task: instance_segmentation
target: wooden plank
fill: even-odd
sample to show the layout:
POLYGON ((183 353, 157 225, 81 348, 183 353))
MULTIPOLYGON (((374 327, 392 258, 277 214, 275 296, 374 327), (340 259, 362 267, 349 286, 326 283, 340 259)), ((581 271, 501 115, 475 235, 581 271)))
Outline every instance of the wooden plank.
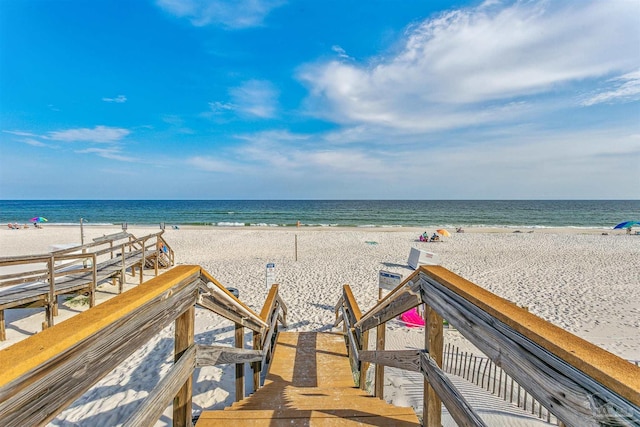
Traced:
MULTIPOLYGON (((175 362, 178 362, 183 356, 194 344, 195 310, 195 305, 190 305, 184 312, 175 319, 175 341, 174 345, 175 353, 175 362)), ((181 386, 173 399, 173 426, 178 427, 191 427, 192 423, 192 375, 189 375, 181 386)), ((194 286, 194 294, 196 290, 194 286)))
POLYGON ((349 352, 349 356, 352 360, 359 361, 359 351, 357 341, 353 332, 353 328, 351 326, 349 322, 349 318, 346 314, 343 307, 342 312, 343 310, 344 325, 345 323, 348 344, 349 352))
POLYGON ((195 291, 200 272, 199 266, 179 266, 149 281, 143 285, 115 297, 91 309, 81 313, 55 326, 0 351, 0 426, 18 426, 44 424, 51 419, 152 337, 161 330, 187 308, 195 303, 195 291))
MULTIPOLYGON (((430 357, 434 360, 438 367, 442 368, 443 344, 443 319, 427 303, 424 306, 425 332, 425 348, 430 357)), ((442 402, 434 387, 425 379, 423 391, 423 417, 425 426, 430 427, 441 427, 442 402)))
POLYGON ((203 297, 207 295, 212 296, 211 300, 215 301, 216 304, 223 305, 231 311, 235 312, 239 317, 250 319, 251 322, 264 328, 268 327, 267 323, 263 321, 261 317, 256 314, 243 303, 233 296, 228 290, 218 283, 211 281, 212 277, 203 274, 203 282, 207 281, 208 285, 202 284, 200 285, 200 289, 203 293, 203 297))
MULTIPOLYGON (((216 287, 218 289, 232 299, 236 301, 241 308, 246 312, 248 317, 251 317, 256 319, 260 319, 260 316, 254 312, 254 311, 241 301, 237 299, 222 285, 213 277, 207 272, 204 269, 202 272, 203 282, 209 282, 213 283, 216 287)), ((266 327, 266 323, 262 326, 266 327)))
POLYGON ((422 303, 422 298, 420 292, 420 282, 411 283, 410 281, 405 289, 398 291, 395 298, 384 300, 384 303, 378 305, 373 309, 366 313, 355 325, 356 329, 361 331, 365 331, 373 328, 380 324, 388 321, 408 310, 422 303))
POLYGON ((206 411, 202 413, 196 425, 202 427, 217 425, 254 426, 258 425, 271 426, 320 426, 346 425, 415 426, 419 425, 414 411, 410 408, 395 407, 352 386, 351 371, 342 335, 337 333, 295 332, 279 332, 274 354, 264 387, 242 401, 223 411, 206 411))
POLYGON ((286 305, 284 300, 281 298, 280 294, 278 294, 277 299, 278 303, 279 303, 282 314, 281 322, 284 327, 287 327, 287 320, 286 322, 288 310, 287 305, 286 305))
MULTIPOLYGON (((369 366, 369 361, 364 361, 359 357, 359 376, 360 380, 359 387, 362 390, 366 390, 366 379, 367 373, 369 366)), ((365 331, 361 337, 361 342, 359 347, 360 355, 364 349, 368 351, 369 331, 365 331)))
MULTIPOLYGON (((525 385, 528 392, 532 395, 562 421, 570 425, 586 426, 609 422, 613 419, 621 423, 633 421, 640 425, 640 409, 635 402, 639 401, 639 389, 628 390, 631 399, 627 399, 564 360, 556 354, 543 347, 437 281, 431 276, 423 275, 421 281, 425 296, 429 303, 440 315, 444 317, 478 348, 520 384, 525 385)), ((640 369, 625 361, 624 369, 629 375, 627 383, 616 389, 624 390, 640 378, 640 369)), ((610 379, 607 384, 617 384, 610 379)), ((563 330, 562 335, 571 335, 563 330)), ((524 309, 522 316, 528 317, 524 309)), ((572 346, 569 340, 566 345, 572 346)))
MULTIPOLYGON (((374 396, 384 400, 384 365, 380 363, 374 362, 376 363, 375 372, 375 383, 374 396)), ((386 327, 386 323, 377 326, 376 341, 376 351, 385 351, 386 327)))
MULTIPOLYGON (((257 361, 252 363, 253 377, 253 381, 254 391, 257 391, 261 386, 261 368, 262 370, 261 362, 257 361)), ((262 340, 262 336, 260 332, 253 331, 252 337, 252 341, 253 350, 259 352, 262 356, 262 350, 261 346, 262 340)))
POLYGON ((273 410, 257 411, 213 411, 205 412, 206 416, 201 416, 196 425, 198 427, 209 427, 227 425, 261 427, 277 427, 322 426, 326 427, 348 425, 359 426, 363 425, 385 427, 414 427, 419 426, 415 414, 405 409, 403 413, 386 413, 382 415, 374 415, 363 411, 358 415, 354 415, 351 411, 337 410, 329 411, 325 410, 291 411, 277 411, 273 410))
POLYGON ((273 284, 270 289, 267 297, 260 313, 260 317, 264 322, 268 322, 270 316, 277 301, 278 291, 278 284, 273 284))
POLYGON ((121 231, 123 232, 119 232, 112 234, 99 237, 93 239, 94 242, 98 243, 111 242, 115 242, 116 240, 127 239, 131 234, 127 232, 121 231))
POLYGON ((212 366, 217 365, 229 364, 248 363, 262 360, 262 351, 260 350, 242 349, 230 347, 218 346, 212 346, 198 345, 197 348, 196 367, 212 366))
POLYGON ((349 285, 343 285, 343 291, 344 301, 349 310, 353 315, 354 319, 353 324, 360 320, 362 314, 356 301, 352 293, 351 289, 349 285))
POLYGON ((456 422, 458 426, 466 427, 487 426, 484 422, 475 412, 462 395, 451 382, 443 371, 439 367, 433 359, 426 353, 421 353, 420 359, 421 361, 421 369, 426 379, 435 391, 445 405, 456 422))
POLYGON ((359 353, 359 360, 402 369, 414 372, 420 372, 420 358, 421 350, 377 350, 373 351, 369 350, 364 350, 359 353))
POLYGON ((213 296, 205 294, 199 294, 197 304, 217 314, 254 331, 259 332, 263 331, 266 327, 261 324, 256 323, 254 319, 242 317, 242 315, 235 312, 232 307, 221 305, 213 296))
POLYGON ((4 310, 0 310, 0 341, 2 341, 6 340, 5 318, 4 311, 4 310))
MULTIPOLYGON (((236 397, 236 401, 239 401, 243 399, 245 394, 244 365, 244 363, 236 363, 235 368, 235 381, 236 397)), ((236 322, 235 327, 235 347, 238 349, 244 349, 244 327, 236 322)))
POLYGON ((196 346, 191 346, 179 359, 160 382, 152 389, 144 401, 128 419, 123 423, 123 427, 143 427, 154 425, 188 378, 191 378, 195 366, 196 350, 196 346))
POLYGON ((269 321, 269 326, 267 330, 266 334, 263 335, 262 340, 261 346, 263 353, 262 363, 264 367, 267 357, 271 349, 272 342, 271 342, 275 332, 276 334, 278 316, 277 305, 271 315, 271 319, 265 319, 269 321))
POLYGON ((580 370, 614 392, 640 406, 640 371, 632 368, 629 363, 613 354, 550 323, 519 307, 513 303, 487 291, 440 266, 429 266, 420 268, 420 274, 430 277, 512 329, 580 370))

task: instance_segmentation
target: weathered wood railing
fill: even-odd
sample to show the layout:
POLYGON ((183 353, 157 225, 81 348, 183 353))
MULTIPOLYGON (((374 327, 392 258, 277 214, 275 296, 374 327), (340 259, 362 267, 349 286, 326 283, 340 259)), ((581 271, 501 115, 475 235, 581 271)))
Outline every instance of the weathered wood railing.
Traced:
MULTIPOLYGON (((425 376, 423 414, 424 426, 441 426, 441 403, 445 405, 458 425, 486 425, 442 371, 443 339, 443 318, 508 374, 564 424, 570 426, 590 426, 607 425, 640 426, 640 368, 566 331, 491 293, 439 266, 423 266, 370 310, 357 319, 348 313, 355 305, 350 290, 346 285, 336 308, 337 314, 336 325, 346 320, 347 339, 363 376, 363 363, 367 362, 421 372, 425 376), (379 331, 387 321, 420 304, 425 304, 425 350, 386 351, 379 331), (379 330, 376 350, 368 350, 366 335, 374 327, 379 330)), ((375 391, 376 395, 382 398, 382 381, 377 373, 375 391)))
MULTIPOLYGON (((46 424, 98 381, 169 324, 175 321, 175 364, 136 409, 127 420, 120 420, 124 426, 146 426, 154 424, 173 400, 173 426, 190 426, 192 421, 192 383, 193 371, 196 367, 225 364, 263 363, 271 351, 271 338, 275 332, 277 319, 285 320, 286 310, 274 284, 259 316, 232 295, 200 267, 187 265, 177 267, 95 307, 0 351, 0 425, 6 427, 46 424), (196 303, 236 322, 236 332, 241 326, 254 330, 254 350, 244 350, 241 339, 236 348, 196 345, 194 337, 195 309, 196 303)), ((259 387, 259 372, 255 389, 259 387)))
POLYGON ((121 232, 94 239, 94 242, 39 255, 7 257, 0 258, 0 273, 3 267, 17 268, 22 271, 0 274, 0 340, 6 340, 4 309, 19 308, 44 307, 46 316, 43 329, 54 324, 53 316, 57 315, 57 295, 81 292, 89 294, 89 307, 94 306, 96 287, 103 281, 111 280, 119 283, 119 293, 123 290, 126 269, 131 269, 131 274, 135 276, 136 265, 140 268, 140 284, 143 280, 143 262, 153 255, 156 276, 158 272, 158 259, 163 248, 167 247, 165 255, 173 266, 174 259, 173 251, 162 237, 162 232, 151 234, 137 239, 128 233, 121 232))

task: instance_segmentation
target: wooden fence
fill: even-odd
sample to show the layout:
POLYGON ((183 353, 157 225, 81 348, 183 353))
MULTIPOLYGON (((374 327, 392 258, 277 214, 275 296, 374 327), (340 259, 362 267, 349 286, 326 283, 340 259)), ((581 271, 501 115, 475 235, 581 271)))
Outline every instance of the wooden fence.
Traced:
POLYGON ((522 386, 522 390, 546 408, 563 424, 569 426, 640 426, 640 368, 550 323, 454 274, 441 266, 423 266, 366 313, 361 313, 348 285, 344 286, 343 293, 336 306, 336 326, 342 322, 352 363, 357 372, 356 381, 367 368, 367 363, 376 363, 375 396, 383 396, 383 366, 391 366, 423 373, 424 379, 423 423, 428 427, 441 426, 442 402, 459 426, 484 426, 484 422, 450 381, 443 370, 443 318, 490 359, 493 364, 522 386), (387 321, 420 304, 425 304, 425 350, 411 350, 389 351, 384 349, 384 328, 387 321), (376 350, 368 350, 368 330, 377 328, 376 350))
MULTIPOLYGON (((175 322, 175 363, 171 369, 123 424, 125 426, 148 426, 156 422, 173 400, 173 426, 190 426, 192 422, 192 384, 193 370, 200 366, 252 363, 256 390, 260 385, 260 372, 272 352, 271 338, 275 332, 278 319, 282 322, 286 321, 286 307, 278 294, 278 286, 273 284, 263 310, 258 315, 237 299, 200 267, 184 265, 173 269, 76 316, 0 351, 0 425, 8 427, 46 424, 124 360, 168 325, 175 322), (195 309, 196 303, 236 323, 236 347, 204 346, 195 344, 194 335, 195 309), (254 331, 253 349, 243 349, 244 340, 241 331, 244 326, 254 331)), ((244 369, 236 369, 236 383, 244 394, 244 369)), ((236 399, 242 399, 242 395, 237 392, 236 399)))

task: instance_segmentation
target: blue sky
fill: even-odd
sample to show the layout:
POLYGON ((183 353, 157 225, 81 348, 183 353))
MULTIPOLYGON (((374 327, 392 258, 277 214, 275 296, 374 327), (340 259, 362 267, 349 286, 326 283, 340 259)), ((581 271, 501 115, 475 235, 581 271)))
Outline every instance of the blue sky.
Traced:
POLYGON ((17 0, 0 4, 0 199, 640 199, 640 0, 586 1, 347 1, 183 0, 129 1, 17 0))

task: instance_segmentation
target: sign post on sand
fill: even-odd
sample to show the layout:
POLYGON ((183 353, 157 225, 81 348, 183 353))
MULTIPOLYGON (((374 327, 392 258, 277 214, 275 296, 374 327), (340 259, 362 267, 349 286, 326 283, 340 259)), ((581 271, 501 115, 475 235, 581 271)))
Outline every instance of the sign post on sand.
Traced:
POLYGON ((266 288, 269 289, 272 285, 276 283, 276 278, 275 263, 268 263, 266 266, 266 278, 265 280, 266 284, 266 288))
POLYGON ((400 274, 390 272, 382 270, 380 270, 379 275, 379 301, 382 297, 382 290, 384 289, 390 291, 396 288, 402 281, 403 276, 400 274))

